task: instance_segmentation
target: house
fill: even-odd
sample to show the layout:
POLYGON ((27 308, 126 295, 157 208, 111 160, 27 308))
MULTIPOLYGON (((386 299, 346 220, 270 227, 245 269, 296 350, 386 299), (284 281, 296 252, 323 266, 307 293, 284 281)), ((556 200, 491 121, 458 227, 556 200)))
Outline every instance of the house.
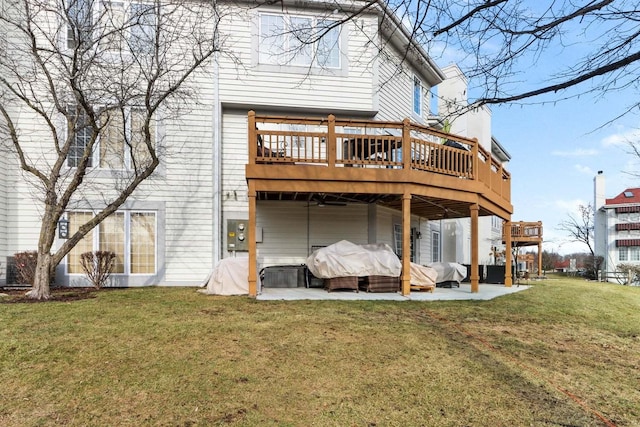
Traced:
POLYGON ((628 188, 612 198, 605 198, 605 175, 600 170, 594 179, 594 255, 603 257, 603 263, 601 269, 603 278, 613 280, 620 264, 640 264, 640 188, 628 188))
MULTIPOLYGON (((388 243, 402 259, 407 273, 409 262, 453 261, 478 265, 502 239, 501 225, 511 218, 510 175, 504 167, 510 156, 492 136, 488 108, 454 114, 453 103, 466 103, 466 79, 455 65, 441 70, 421 47, 411 41, 409 32, 381 2, 345 20, 365 2, 312 3, 286 2, 276 4, 221 1, 224 11, 215 29, 228 50, 218 54, 191 81, 199 94, 187 117, 156 119, 154 139, 169 152, 150 181, 144 183, 117 212, 95 229, 59 264, 56 280, 59 284, 80 285, 86 283, 79 267, 79 253, 104 248, 117 252, 119 265, 111 280, 117 286, 171 285, 199 285, 218 259, 248 255, 250 294, 257 293, 257 271, 266 265, 301 264, 314 249, 345 239, 357 243, 388 243), (302 46, 296 32, 298 28, 323 35, 302 46), (445 115, 451 120, 451 132, 443 132, 445 115)), ((12 158, 2 156, 0 178, 0 232, 0 254, 4 259, 19 251, 35 248, 40 218, 27 185, 12 158)), ((72 233, 102 205, 103 192, 88 190, 76 199, 65 215, 72 233)), ((92 178, 108 188, 112 174, 98 148, 92 178)), ((21 125, 34 129, 38 119, 27 112, 21 116, 21 125)), ((131 107, 128 120, 135 122, 135 108, 131 107)), ((408 276, 403 278, 403 292, 408 292, 408 276)), ((473 289, 477 290, 478 277, 472 274, 473 289)), ((55 246, 64 243, 58 236, 55 246)), ((33 149, 39 150, 34 136, 33 149)))

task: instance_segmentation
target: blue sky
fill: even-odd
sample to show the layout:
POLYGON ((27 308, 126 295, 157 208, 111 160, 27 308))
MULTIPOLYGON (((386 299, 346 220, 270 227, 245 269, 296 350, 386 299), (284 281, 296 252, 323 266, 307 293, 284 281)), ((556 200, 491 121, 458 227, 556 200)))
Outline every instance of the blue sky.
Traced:
POLYGON ((628 114, 612 123, 607 123, 636 99, 637 93, 631 91, 627 93, 616 92, 604 97, 592 95, 584 95, 579 98, 553 103, 518 106, 491 106, 493 134, 513 157, 507 169, 512 173, 512 202, 514 206, 513 221, 542 221, 544 229, 544 249, 564 254, 587 251, 585 244, 569 243, 567 233, 557 229, 558 225, 574 214, 579 219, 577 206, 593 203, 593 179, 598 170, 602 170, 606 180, 605 195, 610 198, 620 193, 626 188, 640 186, 640 179, 630 176, 628 172, 640 173, 640 167, 637 157, 628 153, 629 148, 626 142, 634 137, 640 140, 640 116, 637 112, 628 114))
MULTIPOLYGON (((578 218, 578 206, 593 203, 593 178, 599 170, 603 171, 606 180, 605 197, 613 197, 630 187, 640 187, 640 178, 631 176, 628 172, 640 174, 640 160, 634 155, 629 154, 628 140, 640 141, 640 113, 638 109, 610 122, 638 101, 640 86, 633 75, 616 73, 616 80, 607 87, 628 85, 624 90, 605 93, 597 89, 602 81, 589 81, 565 91, 521 101, 519 105, 492 105, 492 133, 512 156, 508 169, 512 175, 512 202, 514 206, 513 221, 542 221, 544 229, 544 249, 564 254, 589 251, 585 244, 570 242, 567 233, 558 229, 559 224, 573 215, 578 218)), ((622 33, 635 33, 637 24, 630 21, 593 21, 582 19, 567 23, 563 28, 561 43, 556 36, 545 50, 522 57, 514 66, 515 73, 501 88, 513 93, 522 93, 558 82, 550 80, 580 63, 584 55, 601 45, 605 48, 612 29, 622 33)), ((464 70, 466 65, 472 67, 477 56, 465 54, 449 41, 448 45, 434 43, 429 51, 439 66, 455 62, 464 70)), ((483 53, 501 55, 501 49, 491 41, 480 44, 483 53)), ((545 10, 550 3, 528 0, 521 4, 525 8, 545 10)), ((470 102, 481 83, 471 80, 469 84, 470 102)))

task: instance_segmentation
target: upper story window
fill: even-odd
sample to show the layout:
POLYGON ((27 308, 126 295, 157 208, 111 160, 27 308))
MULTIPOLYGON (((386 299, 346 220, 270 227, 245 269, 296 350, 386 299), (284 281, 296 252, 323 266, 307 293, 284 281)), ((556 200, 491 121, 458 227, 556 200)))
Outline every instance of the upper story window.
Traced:
POLYGON ((153 53, 156 42, 156 29, 158 18, 158 11, 156 3, 124 0, 104 0, 100 3, 96 0, 70 0, 67 29, 67 47, 71 49, 78 47, 82 43, 86 44, 92 41, 92 37, 100 44, 110 50, 128 50, 138 53, 153 53))
POLYGON ((340 68, 340 27, 338 21, 301 16, 295 16, 276 14, 260 14, 259 62, 263 64, 286 65, 327 68, 340 68))
MULTIPOLYGON (((86 147, 91 143, 92 133, 92 129, 88 121, 88 117, 84 111, 80 110, 75 117, 74 128, 73 137, 67 157, 67 167, 78 167, 83 158, 86 147)), ((92 155, 90 155, 87 162, 87 166, 92 168, 92 155)), ((70 112, 71 110, 76 107, 69 107, 70 112)))
MULTIPOLYGON (((145 141, 144 127, 146 114, 142 108, 128 107, 124 109, 107 109, 100 116, 99 120, 101 128, 98 137, 96 147, 90 155, 86 166, 91 167, 96 163, 100 169, 139 169, 148 166, 152 159, 149 148, 145 141)), ((85 149, 91 141, 92 129, 88 122, 86 113, 81 112, 75 124, 75 130, 72 143, 67 158, 67 166, 72 168, 78 166, 84 155, 85 149)), ((150 136, 150 144, 154 150, 156 147, 156 129, 155 120, 152 120, 149 126, 150 136)))
POLYGON ((80 44, 87 43, 90 41, 93 22, 92 16, 93 10, 93 0, 70 0, 68 12, 67 35, 67 47, 71 49, 78 47, 80 44))
POLYGON ((418 77, 414 76, 413 81, 413 113, 418 116, 422 116, 423 92, 423 88, 422 83, 418 77))
MULTIPOLYGON (((145 112, 142 108, 128 107, 123 110, 115 109, 105 111, 101 116, 101 121, 104 125, 101 130, 98 143, 99 147, 99 167, 105 169, 138 169, 146 167, 151 161, 150 150, 145 141, 144 128, 145 112)), ((151 147, 155 150, 156 142, 156 129, 155 122, 151 121, 149 126, 151 147)))

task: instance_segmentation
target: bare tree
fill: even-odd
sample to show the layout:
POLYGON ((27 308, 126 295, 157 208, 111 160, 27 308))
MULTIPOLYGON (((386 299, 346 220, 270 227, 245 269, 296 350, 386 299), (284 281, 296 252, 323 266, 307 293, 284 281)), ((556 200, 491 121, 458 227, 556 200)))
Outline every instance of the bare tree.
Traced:
MULTIPOLYGON (((511 103, 549 93, 555 100, 588 92, 601 93, 627 89, 638 89, 637 78, 640 61, 640 32, 637 27, 640 14, 636 3, 623 0, 574 1, 570 0, 527 1, 501 0, 388 0, 387 5, 404 23, 411 22, 410 31, 415 42, 423 46, 433 56, 440 52, 450 57, 451 52, 457 52, 456 61, 470 79, 476 99, 471 100, 472 105, 511 103), (554 63, 553 70, 545 73, 539 66, 533 76, 530 70, 539 62, 545 60, 554 63), (580 86, 569 95, 564 89, 580 86)), ((628 111, 640 104, 627 105, 628 111)))
POLYGON ((569 219, 561 222, 558 226, 558 229, 567 233, 570 241, 582 243, 586 245, 589 251, 589 255, 585 261, 587 269, 593 273, 593 278, 597 278, 599 269, 604 259, 600 256, 596 256, 594 250, 594 207, 590 204, 578 206, 579 216, 578 218, 572 215, 568 215, 569 219))
POLYGON ((155 120, 179 117, 195 99, 194 77, 220 48, 216 30, 220 15, 216 2, 156 1, 140 3, 106 2, 95 0, 6 0, 0 14, 0 25, 6 30, 0 57, 0 148, 17 156, 20 169, 39 201, 42 218, 37 250, 38 256, 34 288, 28 293, 32 298, 47 299, 50 295, 49 283, 57 265, 84 236, 123 204, 145 180, 152 179, 163 154, 163 142, 156 139, 155 120), (52 251, 58 222, 67 209, 82 201, 85 196, 98 192, 105 203, 90 220, 83 224, 56 250, 52 251), (108 180, 101 180, 89 173, 98 161, 112 173, 108 180))

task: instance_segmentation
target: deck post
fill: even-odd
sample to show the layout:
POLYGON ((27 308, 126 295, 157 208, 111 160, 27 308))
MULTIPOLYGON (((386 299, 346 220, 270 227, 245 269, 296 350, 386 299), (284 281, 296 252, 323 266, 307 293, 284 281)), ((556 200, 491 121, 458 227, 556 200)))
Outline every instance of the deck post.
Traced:
POLYGON ((328 130, 327 138, 328 140, 326 146, 328 151, 327 154, 328 167, 336 167, 337 151, 337 142, 335 130, 335 116, 331 114, 328 117, 328 125, 327 132, 328 130))
POLYGON ((248 231, 249 255, 248 275, 249 291, 249 297, 257 297, 257 255, 256 232, 256 195, 255 186, 250 180, 249 185, 248 197, 249 205, 249 220, 248 231))
POLYGON ((403 121, 402 138, 402 161, 404 170, 411 170, 411 123, 409 118, 405 118, 403 121))
POLYGON ((513 234, 511 221, 505 221, 503 226, 507 231, 505 234, 505 287, 511 287, 513 283, 512 270, 512 232, 513 234))
POLYGON ((411 252, 410 248, 411 218, 411 194, 407 192, 403 193, 402 206, 402 233, 403 237, 402 244, 402 264, 401 287, 401 295, 410 295, 410 272, 411 252))
POLYGON ((479 143, 477 138, 473 138, 474 143, 472 147, 471 154, 472 152, 472 179, 478 181, 480 176, 478 168, 479 168, 479 143))
POLYGON ((255 116, 255 111, 252 110, 248 112, 248 148, 249 164, 255 164, 257 153, 258 144, 256 123, 255 116))
POLYGON ((479 224, 478 226, 479 218, 479 204, 474 204, 470 206, 471 226, 471 272, 470 276, 471 286, 471 293, 479 293, 479 224))

